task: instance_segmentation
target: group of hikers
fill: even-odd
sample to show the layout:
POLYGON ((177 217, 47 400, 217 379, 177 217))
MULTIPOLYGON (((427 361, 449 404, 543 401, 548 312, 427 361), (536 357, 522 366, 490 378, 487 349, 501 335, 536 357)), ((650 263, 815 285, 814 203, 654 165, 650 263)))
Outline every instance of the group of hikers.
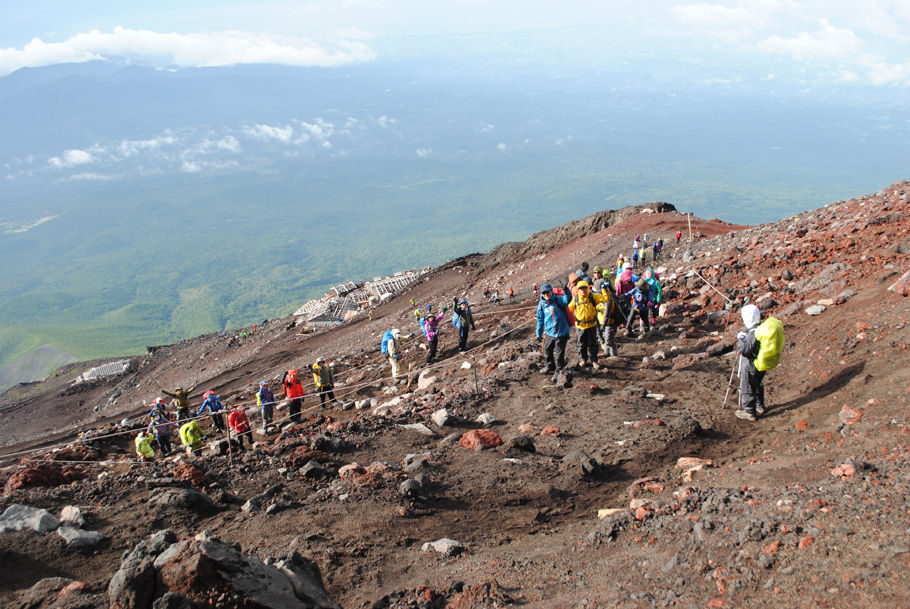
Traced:
MULTIPOLYGON (((162 458, 172 454, 172 435, 175 431, 180 444, 188 455, 199 455, 208 436, 198 423, 198 418, 208 412, 213 433, 228 434, 228 439, 240 449, 253 446, 252 429, 246 409, 241 403, 228 409, 217 394, 211 390, 205 392, 200 406, 191 418, 190 401, 195 387, 185 388, 178 386, 173 392, 161 389, 163 394, 172 398, 171 405, 172 414, 167 409, 164 398, 159 397, 155 399, 147 416, 148 425, 135 437, 135 449, 139 458, 146 461, 155 460, 157 450, 162 458)), ((300 423, 302 403, 305 393, 296 368, 284 373, 282 380, 284 399, 288 401, 288 418, 294 423, 300 423)), ((335 382, 332 368, 326 364, 324 357, 319 357, 310 369, 321 407, 325 408, 327 400, 335 403, 334 386, 335 382)), ((256 403, 260 410, 264 428, 272 424, 277 401, 267 381, 261 381, 256 396, 256 403)))
MULTIPOLYGON (((624 328, 626 336, 643 338, 652 331, 663 297, 663 288, 658 272, 647 266, 639 277, 632 270, 640 264, 646 266, 649 238, 645 233, 634 238, 632 256, 628 259, 621 255, 617 258, 615 275, 598 264, 588 274, 589 264, 585 261, 568 278, 563 287, 558 288, 549 283, 534 287, 534 297, 539 297, 536 310, 536 338, 542 345, 545 361, 542 374, 551 375, 554 384, 563 375, 566 388, 571 386, 573 374, 567 363, 567 346, 574 327, 578 357, 574 370, 601 369, 598 359, 601 352, 608 357, 619 355, 616 340, 619 329, 624 328)), ((740 374, 740 406, 735 413, 738 418, 753 421, 765 411, 763 375, 779 363, 783 341, 782 323, 773 317, 760 324, 760 310, 749 303, 740 311, 746 330, 737 335, 737 363, 740 374)), ((135 437, 136 454, 143 460, 154 460, 156 447, 162 457, 172 454, 171 435, 176 428, 180 443, 189 455, 198 455, 207 437, 195 418, 190 418, 190 397, 195 388, 178 387, 173 391, 162 390, 163 394, 172 398, 173 420, 165 408, 164 398, 157 397, 148 415, 148 426, 135 437)), ((245 408, 240 404, 229 411, 212 390, 202 394, 203 400, 195 414, 198 418, 208 411, 214 431, 225 434, 243 450, 245 440, 252 449, 252 429, 245 408)), ((449 309, 447 305, 435 312, 432 303, 419 308, 412 298, 410 302, 426 343, 425 365, 431 365, 437 357, 440 327, 449 309)), ((403 341, 415 337, 414 331, 405 335, 394 327, 383 334, 379 349, 389 362, 393 381, 399 378, 403 356, 403 341)), ((466 353, 470 330, 476 329, 473 314, 466 298, 454 297, 452 305, 452 324, 458 333, 458 352, 466 353)), ((302 403, 305 393, 296 368, 284 373, 282 384, 290 421, 300 424, 302 403)), ((320 356, 310 369, 323 409, 327 400, 335 403, 333 371, 320 356)), ((276 399, 267 381, 261 381, 256 396, 264 427, 272 424, 276 399)), ((650 246, 654 260, 660 259, 664 239, 656 239, 650 246)), ((498 292, 493 297, 487 289, 486 298, 499 305, 498 292)), ((507 292, 510 303, 514 297, 514 290, 510 285, 507 292)), ((681 237, 679 230, 676 234, 677 245, 681 237)))

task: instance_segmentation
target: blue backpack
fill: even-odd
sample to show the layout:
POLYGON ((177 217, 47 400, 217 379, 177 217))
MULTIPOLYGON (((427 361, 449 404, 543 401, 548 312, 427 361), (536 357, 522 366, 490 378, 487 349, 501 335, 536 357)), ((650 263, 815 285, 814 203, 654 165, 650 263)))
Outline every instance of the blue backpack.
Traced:
POLYGON ((388 354, 388 342, 395 339, 394 338, 391 330, 389 330, 384 333, 381 344, 381 354, 388 354))

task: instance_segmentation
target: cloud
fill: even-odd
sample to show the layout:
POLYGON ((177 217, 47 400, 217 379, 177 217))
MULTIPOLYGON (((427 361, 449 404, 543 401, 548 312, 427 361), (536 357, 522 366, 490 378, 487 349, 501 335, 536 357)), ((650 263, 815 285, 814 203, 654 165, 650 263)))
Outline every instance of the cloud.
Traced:
POLYGON ((502 142, 501 142, 497 144, 497 149, 501 151, 505 151, 507 148, 506 144, 502 142))
POLYGON ((51 157, 47 163, 56 168, 67 168, 92 162, 96 159, 89 152, 82 150, 75 149, 73 150, 67 150, 60 156, 51 157))
POLYGON ((84 181, 109 181, 117 178, 119 176, 102 174, 91 172, 86 172, 72 175, 65 179, 71 180, 84 181))
POLYGON ((280 127, 260 124, 256 124, 254 127, 244 127, 244 133, 256 139, 263 140, 277 140, 283 142, 289 142, 293 136, 294 130, 292 126, 280 127))
POLYGON ((257 63, 271 63, 300 66, 317 66, 328 67, 373 60, 377 54, 359 39, 364 37, 347 33, 348 37, 336 40, 331 46, 325 46, 312 40, 251 33, 233 30, 229 31, 183 34, 174 32, 164 33, 126 28, 117 25, 112 32, 92 31, 75 35, 62 42, 46 42, 36 37, 21 48, 0 49, 0 77, 23 67, 34 67, 65 63, 74 63, 118 57, 152 62, 157 65, 174 65, 182 67, 207 67, 257 63))
POLYGON ((153 138, 144 140, 122 140, 118 147, 120 154, 124 157, 130 157, 144 151, 152 150, 156 150, 164 146, 172 146, 176 143, 176 139, 173 135, 165 134, 166 135, 157 136, 153 138))
POLYGON ((853 55, 860 49, 861 45, 859 38, 849 29, 832 26, 824 18, 821 22, 821 30, 813 33, 807 32, 802 32, 795 36, 787 38, 777 35, 771 36, 758 43, 757 48, 766 52, 793 56, 798 59, 817 58, 830 58, 849 57, 853 55))
POLYGON ((426 148, 420 148, 415 151, 418 157, 421 158, 427 158, 431 153, 432 155, 432 149, 426 148))
POLYGON ((750 26, 754 21, 756 16, 744 7, 731 7, 703 3, 688 5, 677 5, 672 8, 672 12, 678 21, 690 25, 725 28, 750 26))
POLYGON ((397 122, 395 118, 390 118, 382 114, 376 121, 380 127, 385 128, 389 125, 397 122))
POLYGON ((867 55, 860 58, 860 63, 865 69, 871 82, 876 85, 889 84, 893 83, 897 84, 910 85, 910 61, 906 61, 902 63, 890 63, 876 56, 871 56, 867 55))

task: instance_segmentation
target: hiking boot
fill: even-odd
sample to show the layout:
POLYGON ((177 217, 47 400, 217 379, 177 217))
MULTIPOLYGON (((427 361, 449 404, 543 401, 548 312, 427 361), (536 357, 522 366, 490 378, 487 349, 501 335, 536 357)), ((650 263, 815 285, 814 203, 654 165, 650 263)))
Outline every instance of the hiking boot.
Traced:
POLYGON ((553 375, 551 381, 552 379, 552 383, 557 384, 559 379, 559 372, 557 369, 553 375))
POLYGON ((757 420, 754 414, 748 412, 740 409, 735 411, 735 416, 741 419, 754 422, 757 420))
POLYGON ((541 375, 551 375, 551 374, 556 371, 554 369, 549 367, 545 367, 540 370, 541 375))
POLYGON ((588 364, 585 359, 584 361, 583 359, 579 361, 576 366, 578 368, 582 368, 588 365, 588 364))
POLYGON ((600 370, 601 366, 599 363, 595 361, 596 362, 592 362, 592 369, 595 370, 600 370))
POLYGON ((756 406, 756 414, 758 415, 762 415, 765 413, 766 409, 765 405, 761 404, 757 405, 756 406))
POLYGON ((564 388, 571 388, 572 386, 573 375, 570 373, 566 373, 565 377, 565 381, 563 385, 564 388))

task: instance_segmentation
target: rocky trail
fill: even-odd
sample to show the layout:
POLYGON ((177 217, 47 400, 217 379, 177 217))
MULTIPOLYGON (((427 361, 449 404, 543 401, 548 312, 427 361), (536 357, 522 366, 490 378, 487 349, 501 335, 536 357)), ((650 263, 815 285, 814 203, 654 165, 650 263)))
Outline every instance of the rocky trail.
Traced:
POLYGON ((563 607, 825 607, 910 606, 903 575, 910 560, 910 433, 907 305, 910 240, 910 184, 898 182, 880 192, 753 228, 693 218, 694 240, 674 245, 675 230, 687 231, 687 218, 661 203, 603 213, 492 250, 449 262, 375 310, 375 320, 361 319, 316 334, 301 334, 289 319, 273 320, 229 349, 223 336, 207 335, 150 350, 122 377, 74 391, 68 383, 83 369, 72 367, 39 385, 16 389, 0 423, 3 495, 0 499, 0 597, 3 607, 371 607, 380 608, 563 607), (533 284, 561 283, 584 260, 610 268, 641 231, 665 238, 665 255, 656 263, 665 285, 665 310, 653 333, 640 340, 619 335, 620 356, 603 360, 604 369, 578 371, 569 386, 540 373, 542 358, 534 334, 533 284), (249 404, 260 379, 278 386, 285 369, 306 369, 321 354, 336 367, 338 405, 323 410, 307 385, 303 423, 262 430, 251 405, 256 447, 238 454, 215 439, 200 458, 135 463, 130 422, 163 387, 190 386, 216 390, 227 405, 249 404), (785 322, 784 362, 766 377, 769 411, 754 424, 734 418, 735 391, 724 406, 741 306, 749 301, 785 322), (406 342, 405 364, 413 364, 407 384, 393 384, 377 349, 383 330, 419 331, 409 300, 441 306, 464 294, 472 304, 478 326, 462 356, 447 316, 437 364, 427 369, 418 337, 406 342), (498 306, 482 301, 485 288, 504 292, 512 284, 517 301, 498 306))

